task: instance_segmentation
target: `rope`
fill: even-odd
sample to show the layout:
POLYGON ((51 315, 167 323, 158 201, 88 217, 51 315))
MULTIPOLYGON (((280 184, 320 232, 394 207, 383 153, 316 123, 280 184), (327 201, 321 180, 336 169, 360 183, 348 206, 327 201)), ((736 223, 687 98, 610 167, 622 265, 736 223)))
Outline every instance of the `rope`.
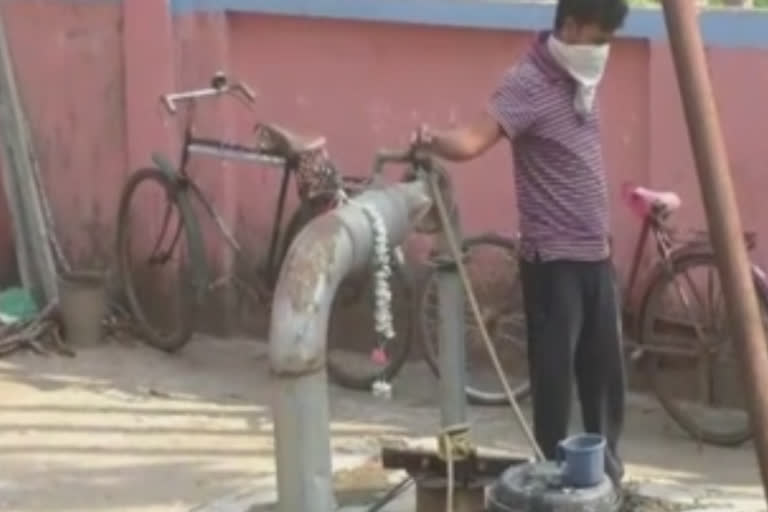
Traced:
POLYGON ((526 437, 538 461, 545 458, 516 400, 513 392, 505 375, 497 353, 488 333, 470 280, 463 262, 460 248, 455 236, 450 217, 437 181, 436 173, 430 172, 428 176, 431 193, 437 207, 449 249, 456 263, 459 274, 474 316, 477 322, 482 339, 490 356, 497 374, 504 389, 505 394, 513 411, 515 419, 526 437))
POLYGON ((470 456, 474 450, 469 434, 470 426, 466 423, 449 426, 442 429, 438 437, 438 452, 446 462, 446 512, 453 512, 454 508, 455 466, 455 461, 464 459, 470 456))
POLYGON ((447 480, 446 491, 446 512, 454 512, 454 507, 453 503, 454 495, 454 469, 452 449, 446 451, 446 476, 447 480))

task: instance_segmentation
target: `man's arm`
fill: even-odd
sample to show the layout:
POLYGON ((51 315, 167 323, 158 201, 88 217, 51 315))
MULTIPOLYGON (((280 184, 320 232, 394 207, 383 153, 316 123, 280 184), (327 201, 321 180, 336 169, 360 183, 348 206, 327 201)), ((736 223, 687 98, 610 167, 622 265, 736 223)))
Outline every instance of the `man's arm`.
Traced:
POLYGON ((503 132, 497 121, 489 113, 483 113, 473 122, 463 127, 451 130, 437 131, 422 127, 418 136, 424 147, 436 155, 450 161, 466 161, 478 157, 493 146, 502 137, 503 132))
POLYGON ((500 84, 491 95, 486 111, 470 124, 458 129, 442 131, 435 131, 423 126, 415 135, 413 142, 447 160, 464 161, 478 157, 504 137, 510 140, 529 129, 537 117, 536 87, 520 73, 519 69, 515 68, 508 72, 500 84))

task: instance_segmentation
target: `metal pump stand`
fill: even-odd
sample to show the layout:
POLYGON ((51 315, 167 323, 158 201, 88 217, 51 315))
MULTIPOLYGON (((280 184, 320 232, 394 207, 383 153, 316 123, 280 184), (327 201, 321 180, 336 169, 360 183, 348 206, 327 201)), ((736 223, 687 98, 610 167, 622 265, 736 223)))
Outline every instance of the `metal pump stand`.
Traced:
MULTIPOLYGON (((439 353, 441 430, 438 434, 438 453, 399 448, 383 447, 382 462, 385 468, 405 469, 416 481, 416 512, 475 512, 484 508, 484 488, 509 466, 522 463, 524 459, 495 456, 491 457, 480 457, 470 438, 470 426, 467 420, 466 384, 465 313, 465 292, 458 266, 446 235, 446 227, 440 222, 438 236, 438 254, 432 261, 437 271, 439 353)), ((435 195, 440 193, 439 178, 448 179, 436 170, 421 179, 433 180, 430 186, 434 203, 435 195)), ((448 207, 451 226, 447 226, 459 240, 460 226, 458 210, 448 207)))
MULTIPOLYGON (((467 408, 465 391, 466 379, 466 365, 464 302, 464 291, 455 260, 451 252, 443 230, 439 236, 439 253, 433 260, 437 272, 439 357, 440 375, 439 387, 440 395, 441 431, 438 437, 438 456, 446 463, 446 477, 423 479, 417 486, 417 512, 442 512, 450 508, 456 512, 475 511, 483 506, 483 484, 466 480, 457 484, 453 469, 456 463, 474 455, 475 451, 470 439, 470 427, 467 421, 467 408), (453 492, 446 493, 446 486, 452 486, 453 492)), ((454 233, 460 233, 458 211, 451 218, 454 233)))
POLYGON ((330 418, 325 359, 327 343, 328 320, 336 290, 346 275, 368 263, 374 250, 374 232, 363 208, 369 206, 378 212, 393 245, 398 245, 404 240, 411 223, 418 219, 429 203, 423 183, 396 185, 363 193, 350 204, 315 219, 296 237, 281 269, 273 301, 270 334, 269 358, 273 379, 273 406, 279 512, 331 512, 337 509, 333 493, 330 440, 330 418))
MULTIPOLYGON (((465 361, 466 357, 465 340, 464 293, 456 262, 448 249, 445 237, 441 233, 439 243, 440 252, 433 262, 437 270, 438 312, 438 325, 439 347, 441 425, 444 430, 466 425, 467 419, 465 388, 466 380, 465 361)), ((454 220, 454 232, 459 232, 458 214, 454 220)))

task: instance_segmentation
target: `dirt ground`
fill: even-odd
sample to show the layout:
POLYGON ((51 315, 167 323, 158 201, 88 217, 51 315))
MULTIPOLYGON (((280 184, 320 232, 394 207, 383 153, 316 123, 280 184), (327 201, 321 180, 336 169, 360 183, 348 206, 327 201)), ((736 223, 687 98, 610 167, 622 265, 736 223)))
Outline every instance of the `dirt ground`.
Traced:
MULTIPOLYGON (((197 339, 174 357, 137 345, 112 344, 97 348, 79 350, 76 358, 17 354, 0 362, 0 512, 87 512, 91 511, 158 512, 186 511, 201 503, 258 486, 272 486, 274 466, 269 405, 270 387, 264 344, 246 340, 197 339)), ((729 504, 739 511, 761 504, 762 491, 751 445, 730 449, 700 446, 675 429, 654 401, 632 396, 623 448, 630 478, 667 494, 696 492, 729 504)), ((381 436, 432 436, 437 429, 436 384, 423 363, 413 362, 395 383, 395 399, 385 402, 366 394, 337 389, 332 390, 334 462, 340 465, 377 453, 381 436)), ((485 445, 528 454, 522 439, 505 408, 472 408, 473 436, 485 445)))

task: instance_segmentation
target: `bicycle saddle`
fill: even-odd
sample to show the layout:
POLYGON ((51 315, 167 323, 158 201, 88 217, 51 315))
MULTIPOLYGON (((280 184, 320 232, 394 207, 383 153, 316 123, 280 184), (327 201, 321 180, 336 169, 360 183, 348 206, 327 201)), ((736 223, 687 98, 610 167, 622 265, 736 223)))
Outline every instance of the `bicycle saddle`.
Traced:
POLYGON ((668 212, 671 212, 677 209, 681 206, 681 199, 675 192, 669 192, 657 191, 638 186, 632 189, 631 193, 633 197, 642 201, 649 207, 654 208, 661 208, 668 212))
POLYGON ((271 150, 284 156, 297 155, 303 153, 319 150, 325 146, 326 142, 325 138, 321 136, 303 136, 293 133, 286 129, 274 124, 261 123, 256 125, 255 131, 269 139, 269 145, 271 150))

